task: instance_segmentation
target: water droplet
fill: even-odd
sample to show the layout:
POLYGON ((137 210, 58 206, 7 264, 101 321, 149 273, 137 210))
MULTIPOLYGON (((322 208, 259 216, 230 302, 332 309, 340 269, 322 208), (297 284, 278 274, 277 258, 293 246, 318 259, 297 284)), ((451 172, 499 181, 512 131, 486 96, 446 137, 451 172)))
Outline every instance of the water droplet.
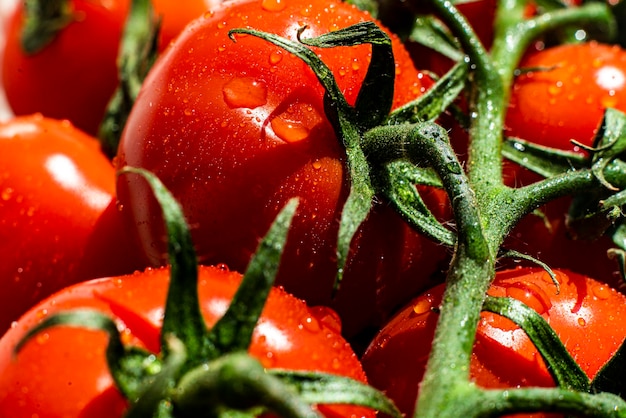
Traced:
POLYGON ((187 108, 185 110, 184 108, 184 113, 186 116, 190 116, 194 114, 193 109, 187 108))
POLYGON ((533 283, 527 282, 516 282, 506 288, 506 295, 522 302, 540 314, 542 314, 548 311, 552 305, 551 304, 549 296, 540 287, 533 283))
POLYGON ((224 263, 219 263, 221 264, 217 264, 216 268, 217 266, 218 269, 223 271, 226 272, 230 271, 228 265, 224 263))
POLYGON ((267 87, 265 83, 248 77, 235 77, 225 84, 223 88, 223 97, 228 106, 232 108, 249 108, 253 109, 266 103, 267 99, 267 87))
POLYGON ((279 63, 282 59, 283 58, 283 54, 281 50, 275 50, 270 53, 269 60, 270 64, 275 65, 279 63))
POLYGON ((312 164, 313 168, 317 170, 321 169, 322 165, 322 164, 319 160, 315 160, 312 164))
POLYGON ((586 320, 584 318, 580 317, 579 317, 577 321, 579 325, 579 326, 584 327, 586 324, 586 320))
POLYGON ((279 116, 271 120, 271 126, 277 136, 287 142, 292 143, 298 142, 308 138, 310 131, 298 121, 291 121, 279 116))
POLYGON ((420 315, 425 313, 430 312, 430 311, 432 307, 432 302, 430 299, 426 298, 419 298, 415 304, 414 302, 412 309, 414 314, 420 315))
POLYGON ((340 362, 339 358, 334 358, 332 361, 332 367, 334 370, 338 370, 341 366, 341 360, 340 362))
POLYGON ((262 0, 261 6, 264 10, 272 12, 275 12, 283 10, 286 6, 287 1, 283 0, 262 0))
POLYGON ((315 317, 311 316, 307 316, 301 320, 300 325, 301 328, 313 333, 319 332, 321 328, 319 322, 315 317))
POLYGON ((47 333, 41 333, 36 336, 36 342, 41 345, 46 343, 49 339, 49 334, 47 333))
POLYGON ((341 333, 342 324, 339 316, 335 310, 329 307, 323 306, 315 306, 310 308, 311 314, 315 316, 321 323, 330 329, 338 333, 341 333))
POLYGON ((557 84, 556 84, 548 87, 548 93, 551 95, 558 95, 561 91, 561 87, 557 84))
POLYGON ((352 63, 351 67, 353 71, 357 71, 361 68, 361 64, 357 61, 359 60, 355 58, 352 63))
POLYGON ((14 189, 8 187, 4 189, 0 195, 1 199, 5 201, 7 201, 12 197, 14 190, 14 189))
POLYGON ((592 287, 592 291, 593 295, 599 299, 604 300, 605 300, 609 298, 611 294, 610 288, 609 287, 602 284, 600 284, 592 287))

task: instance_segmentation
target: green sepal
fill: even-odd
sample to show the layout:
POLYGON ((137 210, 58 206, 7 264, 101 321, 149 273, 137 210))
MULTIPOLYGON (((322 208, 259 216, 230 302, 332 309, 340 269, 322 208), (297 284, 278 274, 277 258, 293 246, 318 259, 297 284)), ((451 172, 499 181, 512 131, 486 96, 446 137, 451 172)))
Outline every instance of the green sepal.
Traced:
POLYGON ((483 306, 483 310, 495 313, 511 320, 526 333, 541 355, 550 373, 558 386, 562 388, 584 392, 590 392, 590 383, 588 377, 569 353, 551 326, 535 311, 523 303, 513 298, 487 296, 483 306))
POLYGON ((591 382, 591 390, 593 393, 604 392, 609 392, 624 397, 626 394, 626 381, 623 376, 626 376, 626 341, 624 341, 617 352, 613 356, 599 371, 591 382))
POLYGON ((617 191, 626 186, 626 165, 619 158, 626 155, 626 115, 618 110, 607 109, 595 139, 593 147, 587 148, 591 155, 589 162, 591 171, 602 187, 598 187, 577 195, 574 199, 570 208, 567 223, 568 230, 573 237, 587 239, 597 239, 617 223, 623 221, 621 209, 626 203, 626 191, 617 191))
POLYGON ((355 103, 355 108, 357 123, 360 130, 365 130, 378 125, 388 116, 393 102, 395 75, 395 64, 391 41, 388 35, 383 31, 373 21, 366 21, 312 38, 298 38, 301 43, 312 47, 329 48, 344 46, 354 46, 364 44, 370 44, 372 48, 370 63, 355 103))
POLYGON ((98 136, 101 142, 101 146, 106 155, 112 158, 116 155, 119 141, 125 124, 145 78, 156 60, 158 53, 158 47, 157 42, 160 29, 160 20, 156 16, 150 0, 132 0, 122 35, 117 61, 119 84, 109 102, 99 129, 98 136))
POLYGON ((15 347, 15 353, 19 352, 27 342, 40 333, 50 328, 59 326, 79 328, 95 331, 101 331, 107 333, 108 341, 106 349, 106 361, 117 388, 129 399, 136 399, 143 389, 145 381, 160 372, 162 367, 159 359, 151 353, 136 347, 125 347, 122 342, 120 333, 115 322, 107 315, 97 310, 84 308, 58 312, 49 316, 28 331, 15 347))
POLYGON ((24 23, 21 35, 21 45, 23 50, 26 54, 33 55, 42 50, 54 40, 59 32, 76 19, 75 18, 70 0, 25 0, 23 5, 24 23))
POLYGON ((220 354, 243 350, 247 350, 251 342, 253 333, 277 274, 280 262, 290 225, 297 208, 297 199, 291 199, 278 215, 264 238, 260 243, 254 256, 248 266, 241 283, 226 312, 214 326, 209 333, 208 338, 220 354))
POLYGON ((167 400, 179 377, 181 371, 186 361, 186 351, 184 346, 181 341, 172 336, 165 336, 169 355, 163 362, 160 372, 156 375, 149 378, 145 381, 140 394, 131 404, 124 418, 142 418, 151 417, 158 418, 173 417, 172 412, 171 403, 167 400))
POLYGON ((180 379, 179 383, 172 393, 172 399, 180 418, 208 416, 241 418, 248 417, 253 413, 257 417, 261 412, 270 411, 284 418, 321 418, 321 414, 316 411, 308 401, 298 394, 294 387, 266 370, 257 359, 244 352, 233 352, 192 369, 180 379))
POLYGON ((362 223, 366 220, 370 212, 375 192, 371 181, 368 162, 360 146, 361 132, 358 126, 355 109, 349 105, 341 92, 331 71, 319 58, 313 51, 300 42, 297 43, 273 34, 257 31, 253 29, 240 28, 229 31, 229 35, 235 42, 235 34, 246 34, 256 36, 274 44, 293 54, 307 64, 313 71, 324 88, 326 93, 324 100, 326 115, 333 125, 336 134, 344 146, 346 153, 350 184, 350 191, 342 210, 337 242, 337 274, 334 286, 334 294, 339 290, 352 241, 362 223))
POLYGON ((410 34, 409 35, 409 40, 420 44, 439 53, 444 56, 454 61, 462 61, 464 56, 456 40, 449 31, 447 27, 439 20, 433 16, 418 16, 415 20, 410 34))
POLYGON ((434 241, 452 247, 456 241, 456 235, 440 223, 425 204, 415 185, 425 185, 442 188, 441 181, 432 169, 418 167, 406 161, 396 160, 386 164, 381 168, 382 172, 379 179, 381 192, 398 211, 401 215, 415 230, 434 241))
POLYGON ((376 410, 394 418, 401 418, 402 414, 391 400, 380 391, 371 386, 347 377, 319 372, 296 371, 290 370, 272 369, 267 372, 295 388, 300 397, 307 402, 314 404, 345 404, 363 406, 376 410))
POLYGON ((503 144, 502 153, 504 157, 544 177, 550 177, 576 169, 584 168, 586 163, 585 157, 577 153, 559 150, 552 148, 543 146, 518 138, 509 137, 503 144))
POLYGON ((198 292, 198 263, 190 231, 181 207, 173 196, 156 175, 146 170, 132 167, 125 167, 120 170, 119 175, 135 174, 143 177, 150 187, 162 210, 163 218, 166 226, 170 271, 170 280, 165 307, 161 336, 164 359, 167 357, 167 345, 164 339, 166 335, 171 335, 183 342, 189 359, 204 359, 213 348, 206 337, 207 329, 200 308, 198 292))
POLYGON ((390 125, 405 123, 415 123, 427 121, 433 121, 452 105, 464 88, 467 80, 468 72, 468 64, 465 62, 459 62, 422 95, 414 101, 405 104, 392 112, 385 121, 385 124, 390 125))
POLYGON ((497 255, 503 258, 511 258, 515 259, 524 260, 537 265, 541 267, 550 277, 554 285, 555 285, 556 293, 560 293, 560 284, 557 279, 556 275, 549 265, 534 257, 527 254, 522 253, 515 250, 504 249, 502 253, 497 255))

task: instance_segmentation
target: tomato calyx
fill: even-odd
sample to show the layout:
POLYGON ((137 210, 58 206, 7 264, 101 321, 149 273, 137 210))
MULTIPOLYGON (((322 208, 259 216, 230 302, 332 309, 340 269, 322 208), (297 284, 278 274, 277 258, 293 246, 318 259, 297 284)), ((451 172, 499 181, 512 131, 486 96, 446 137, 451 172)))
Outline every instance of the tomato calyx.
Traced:
POLYGON ((157 18, 150 0, 132 0, 122 35, 118 58, 119 83, 108 105, 104 116, 99 128, 98 135, 104 152, 110 159, 116 155, 122 131, 143 82, 158 55, 158 39, 160 28, 160 18, 157 18))
POLYGON ((275 278, 291 221, 297 208, 297 199, 290 200, 280 213, 259 245, 227 310, 209 331, 202 316, 198 291, 198 264, 189 229, 180 206, 156 176, 145 170, 125 166, 119 175, 140 175, 147 181, 161 206, 168 235, 168 251, 171 275, 161 331, 161 352, 156 355, 142 348, 125 346, 115 321, 99 311, 84 309, 62 311, 49 316, 28 332, 16 347, 16 352, 28 341, 44 330, 56 326, 80 327, 105 332, 109 338, 106 353, 109 370, 118 388, 131 403, 125 416, 132 418, 151 416, 169 417, 214 416, 232 413, 251 418, 265 411, 271 411, 286 417, 299 418, 322 417, 312 403, 343 403, 376 408, 394 417, 401 416, 395 405, 380 392, 365 384, 349 378, 324 373, 281 370, 269 371, 246 352, 275 278))
POLYGON ((53 41, 59 31, 69 24, 75 19, 70 2, 69 0, 28 0, 24 2, 24 10, 25 22, 22 34, 22 47, 27 54, 35 54, 53 41))

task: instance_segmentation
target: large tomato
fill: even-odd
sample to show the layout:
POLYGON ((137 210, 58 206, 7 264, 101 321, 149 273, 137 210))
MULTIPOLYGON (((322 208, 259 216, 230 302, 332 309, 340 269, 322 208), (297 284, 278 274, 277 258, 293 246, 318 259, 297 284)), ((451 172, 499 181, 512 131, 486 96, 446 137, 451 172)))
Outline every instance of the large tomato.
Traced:
MULTIPOLYGON (((18 115, 26 115, 37 112, 53 118, 68 119, 79 128, 94 136, 97 132, 107 105, 118 83, 117 57, 123 28, 127 17, 130 0, 67 0, 73 20, 58 32, 50 44, 34 54, 25 53, 21 45, 21 36, 24 20, 23 1, 14 11, 6 31, 6 47, 3 61, 2 76, 8 102, 13 112, 18 115)), ((155 14, 162 16, 162 24, 160 40, 162 50, 175 37, 190 20, 201 15, 211 3, 210 0, 187 0, 183 2, 168 0, 154 0, 155 14)))
MULTIPOLYGON (((312 304, 331 304, 332 285, 336 272, 335 250, 340 213, 348 192, 344 151, 324 113, 323 89, 312 71, 301 60, 272 44, 252 36, 238 36, 236 43, 229 39, 228 30, 246 26, 296 40, 297 29, 306 26, 303 37, 312 37, 372 18, 350 5, 333 1, 232 0, 189 25, 157 63, 146 80, 122 136, 116 165, 140 166, 156 173, 181 203, 192 228, 200 260, 206 263, 224 262, 234 269, 244 269, 259 240, 287 199, 298 196, 301 201, 288 240, 277 283, 312 304)), ((342 286, 333 305, 343 318, 346 335, 356 332, 426 285, 425 280, 434 270, 444 250, 418 236, 384 203, 378 203, 355 239, 342 286)), ((143 247, 154 264, 162 264, 164 251, 159 209, 141 178, 128 176, 118 181, 118 195, 125 213, 138 230, 143 247)), ((370 61, 370 46, 362 46, 315 50, 336 76, 337 83, 349 102, 353 104, 370 61)), ((397 39, 393 38, 396 66, 395 106, 421 95, 420 76, 397 39)))
POLYGON ((0 318, 0 333, 36 302, 71 283, 106 275, 127 274, 143 266, 132 242, 125 233, 114 195, 115 173, 110 161, 100 152, 99 143, 65 121, 59 121, 35 115, 16 118, 0 124, 0 249, 3 258, 0 264, 0 304, 2 308, 0 318))
POLYGON ((543 145, 566 150, 580 150, 570 142, 574 140, 586 145, 591 145, 602 118, 604 110, 609 107, 626 111, 626 51, 616 45, 608 45, 595 42, 589 42, 578 44, 564 44, 529 54, 520 64, 520 68, 529 70, 516 78, 512 91, 506 122, 509 136, 516 136, 543 145))
MULTIPOLYGON (((98 279, 67 288, 47 299, 30 310, 0 341, 0 415, 15 418, 90 417, 121 417, 128 404, 115 387, 107 367, 105 357, 106 337, 104 333, 82 329, 63 327, 51 328, 34 338, 16 355, 12 352, 24 333, 44 318, 60 310, 90 307, 114 317, 126 343, 142 346, 151 351, 158 352, 160 328, 169 280, 169 270, 164 268, 139 272, 128 276, 98 279)), ((347 376, 365 382, 365 377, 359 361, 349 345, 341 336, 333 317, 308 308, 303 302, 275 287, 271 292, 254 334, 249 352, 260 360, 265 367, 299 370, 312 370, 347 376)), ((212 327, 224 313, 241 280, 241 274, 218 267, 201 267, 199 271, 199 294, 202 311, 208 326, 212 327)), ((319 406, 321 412, 328 416, 359 417, 374 417, 375 413, 362 407, 338 406, 319 406)))
MULTIPOLYGON (((560 287, 560 294, 545 270, 525 268, 499 272, 488 294, 495 296, 506 296, 520 300, 543 316, 557 333, 567 349, 586 374, 592 378, 617 350, 626 336, 626 323, 621 319, 626 312, 626 297, 608 286, 585 276, 563 270, 556 271, 560 287)), ((363 366, 372 385, 384 391, 407 416, 411 416, 433 337, 438 315, 434 309, 439 306, 444 287, 440 285, 418 297, 397 314, 378 334, 362 358, 363 366)), ((470 366, 471 379, 478 385, 488 388, 502 388, 524 386, 554 386, 554 382, 538 352, 524 332, 507 319, 492 313, 482 312, 470 366)), ((533 417, 545 417, 545 414, 534 414, 533 417)))

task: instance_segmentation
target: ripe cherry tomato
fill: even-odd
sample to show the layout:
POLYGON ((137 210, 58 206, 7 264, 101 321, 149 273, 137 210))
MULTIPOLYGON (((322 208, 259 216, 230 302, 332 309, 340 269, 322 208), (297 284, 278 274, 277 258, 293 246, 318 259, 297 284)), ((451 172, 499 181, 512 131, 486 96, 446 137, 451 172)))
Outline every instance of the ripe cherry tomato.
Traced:
POLYGON ((0 124, 0 239, 0 251, 2 255, 0 266, 0 304, 2 308, 0 318, 0 333, 36 302, 69 284, 101 276, 125 274, 143 267, 131 240, 125 233, 114 195, 115 173, 110 161, 100 152, 99 143, 65 121, 59 121, 37 115, 17 118, 0 124))
MULTIPOLYGON (((19 116, 39 112, 49 117, 60 119, 69 119, 74 125, 92 135, 96 135, 107 105, 118 83, 117 55, 129 7, 129 0, 67 0, 75 18, 58 33, 52 42, 41 50, 32 55, 25 53, 21 45, 21 35, 24 17, 22 1, 13 13, 6 31, 6 47, 3 61, 2 76, 8 102, 13 112, 19 116)), ((161 49, 165 48, 190 20, 202 14, 211 2, 207 0, 187 0, 183 2, 168 0, 155 0, 153 4, 156 14, 162 16, 162 23, 160 39, 161 49)))
MULTIPOLYGON (((117 165, 139 166, 155 173, 180 201, 190 224, 200 260, 205 263, 225 262, 230 268, 243 270, 262 235, 286 201, 297 195, 301 201, 290 233, 277 283, 313 305, 331 303, 332 286, 336 273, 335 246, 341 210, 348 191, 343 150, 324 111, 322 87, 312 71, 302 61, 278 47, 252 36, 240 36, 235 43, 227 36, 231 28, 250 27, 295 40, 297 29, 307 25, 302 37, 312 37, 372 18, 348 4, 327 0, 295 1, 256 0, 252 1, 230 1, 189 25, 153 68, 129 118, 118 150, 117 165)), ((412 232, 387 204, 377 204, 355 240, 342 285, 333 306, 341 314, 346 334, 351 334, 366 326, 418 290, 422 289, 445 251, 412 232)), ((154 264, 161 264, 164 251, 159 209, 141 178, 128 176, 118 182, 118 195, 124 211, 138 231, 143 247, 154 264)), ((340 89, 353 104, 370 61, 370 46, 362 46, 315 50, 335 75, 340 89)), ((396 66, 395 107, 422 93, 420 77, 397 39, 393 38, 396 66)))
POLYGON ((520 68, 531 70, 515 79, 506 120, 509 136, 516 136, 543 145, 560 149, 579 151, 570 141, 575 140, 586 145, 591 145, 602 118, 604 110, 609 107, 626 111, 626 51, 619 47, 592 42, 577 44, 566 44, 549 48, 531 54, 520 64, 520 68))
MULTIPOLYGON (((545 270, 524 268, 499 272, 488 294, 495 296, 506 296, 520 300, 543 316, 557 333, 567 349, 586 374, 592 378, 617 350, 626 336, 626 323, 620 319, 626 312, 626 296, 591 278, 563 270, 555 271, 560 285, 560 294, 545 270)), ((385 392, 408 417, 412 414, 419 384, 422 378, 438 316, 434 309, 439 306, 444 287, 438 286, 418 297, 397 314, 379 333, 364 354, 362 362, 371 384, 385 392)), ((507 319, 492 313, 482 312, 470 367, 471 379, 480 386, 488 388, 500 388, 534 386, 550 387, 555 385, 539 353, 524 332, 507 319)), ((535 418, 550 416, 543 414, 524 414, 535 418)))
MULTIPOLYGON (((158 352, 161 320, 169 279, 169 269, 149 269, 129 276, 100 279, 82 283, 65 289, 42 302, 27 313, 0 341, 0 415, 16 418, 47 417, 121 417, 128 404, 115 387, 105 362, 106 335, 101 332, 65 327, 50 328, 34 338, 15 357, 13 350, 25 332, 47 316, 61 310, 87 307, 96 309, 115 318, 125 343, 142 346, 152 351, 158 352)), ((332 313, 310 309, 300 300, 275 287, 271 292, 254 334, 249 352, 269 368, 321 371, 350 377, 365 382, 365 376, 357 358, 347 342, 342 338, 332 318, 332 313)), ((204 317, 211 328, 224 313, 241 280, 241 274, 217 267, 201 267, 199 271, 199 296, 204 317)), ((375 413, 365 408, 338 405, 318 407, 326 416, 341 416, 374 417, 375 413)))

